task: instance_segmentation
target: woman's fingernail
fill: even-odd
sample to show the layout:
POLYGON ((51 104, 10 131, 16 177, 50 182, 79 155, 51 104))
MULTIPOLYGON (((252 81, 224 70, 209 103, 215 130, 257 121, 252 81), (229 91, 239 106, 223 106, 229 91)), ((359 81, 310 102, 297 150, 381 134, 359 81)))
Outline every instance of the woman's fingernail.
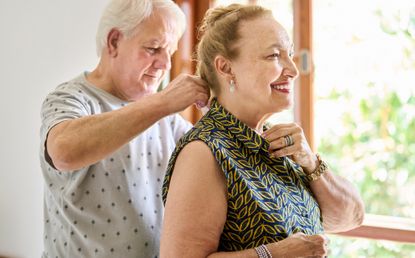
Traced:
POLYGON ((197 101, 196 104, 196 106, 200 109, 206 105, 201 101, 197 101))

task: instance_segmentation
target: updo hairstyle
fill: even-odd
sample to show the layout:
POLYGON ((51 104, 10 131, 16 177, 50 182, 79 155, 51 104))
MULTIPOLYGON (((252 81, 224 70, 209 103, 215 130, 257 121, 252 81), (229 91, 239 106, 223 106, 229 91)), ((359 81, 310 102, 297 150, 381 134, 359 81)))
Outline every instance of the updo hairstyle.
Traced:
POLYGON ((260 6, 254 5, 232 4, 228 6, 212 8, 207 11, 200 27, 199 28, 199 42, 196 53, 196 62, 197 60, 196 74, 198 75, 208 83, 212 91, 217 94, 219 93, 218 79, 215 71, 214 60, 217 55, 220 55, 230 60, 237 58, 239 54, 238 50, 235 46, 240 38, 238 27, 242 21, 246 21, 265 16, 272 15, 271 11, 260 6))

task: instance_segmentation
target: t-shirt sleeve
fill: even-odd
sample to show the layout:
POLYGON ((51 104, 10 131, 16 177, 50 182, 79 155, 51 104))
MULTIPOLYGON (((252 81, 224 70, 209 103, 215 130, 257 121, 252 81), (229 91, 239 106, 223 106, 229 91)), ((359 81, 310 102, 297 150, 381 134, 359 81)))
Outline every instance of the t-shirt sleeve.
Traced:
POLYGON ((42 146, 46 145, 45 144, 48 133, 51 128, 61 122, 86 116, 91 114, 91 108, 89 104, 88 98, 84 95, 82 89, 78 88, 66 87, 65 85, 57 87, 57 89, 49 94, 44 101, 41 107, 41 126, 40 133, 42 146))
POLYGON ((171 123, 175 142, 177 143, 182 136, 194 126, 188 121, 184 119, 181 115, 177 114, 170 117, 172 118, 171 123))

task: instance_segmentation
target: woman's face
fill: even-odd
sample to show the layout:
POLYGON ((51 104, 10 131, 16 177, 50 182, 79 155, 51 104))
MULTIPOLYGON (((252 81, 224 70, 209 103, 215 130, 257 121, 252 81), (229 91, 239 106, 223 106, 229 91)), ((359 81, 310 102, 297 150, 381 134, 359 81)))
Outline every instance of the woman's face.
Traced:
POLYGON ((133 36, 127 39, 123 37, 118 41, 116 56, 112 58, 112 63, 111 68, 113 83, 112 93, 120 98, 128 100, 136 100, 146 95, 154 93, 171 67, 171 56, 177 48, 178 40, 178 35, 175 29, 175 22, 170 15, 155 11, 149 18, 144 21, 137 27, 133 36))
POLYGON ((271 16, 264 16, 253 20, 245 21, 240 24, 239 31, 241 38, 236 45, 239 51, 239 56, 235 59, 231 61, 231 68, 232 72, 235 77, 236 89, 233 95, 252 110, 256 110, 263 115, 281 111, 288 108, 292 105, 292 100, 293 80, 298 76, 298 71, 292 59, 292 44, 284 28, 271 16))

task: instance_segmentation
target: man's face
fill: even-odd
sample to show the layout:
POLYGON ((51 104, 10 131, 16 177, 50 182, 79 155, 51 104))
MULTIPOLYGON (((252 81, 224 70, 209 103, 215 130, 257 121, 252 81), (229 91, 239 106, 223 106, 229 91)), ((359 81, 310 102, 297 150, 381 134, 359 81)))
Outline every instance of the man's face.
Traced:
POLYGON ((175 22, 171 16, 165 13, 156 10, 150 17, 137 26, 133 35, 128 39, 123 36, 118 40, 116 48, 116 55, 111 57, 111 70, 112 86, 111 93, 122 99, 129 100, 137 100, 144 96, 155 93, 159 85, 171 67, 171 56, 176 51, 179 38, 175 26, 175 22))

